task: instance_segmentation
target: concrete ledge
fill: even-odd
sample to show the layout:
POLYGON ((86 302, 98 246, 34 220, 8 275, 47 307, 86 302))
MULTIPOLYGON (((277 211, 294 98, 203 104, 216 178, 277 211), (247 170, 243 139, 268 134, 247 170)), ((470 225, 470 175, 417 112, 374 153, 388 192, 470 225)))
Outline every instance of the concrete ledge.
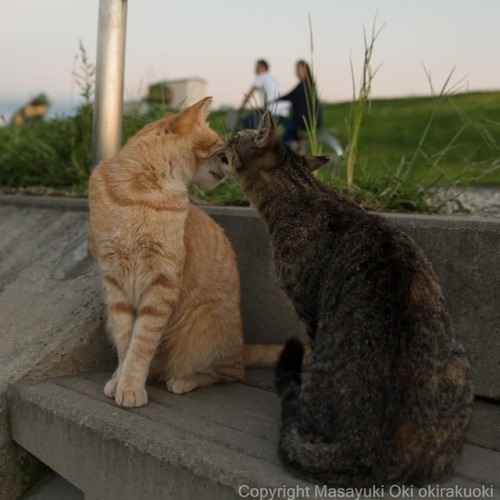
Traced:
POLYGON ((26 386, 13 391, 11 407, 11 422, 14 439, 85 493, 86 498, 113 499, 165 498, 188 499, 198 498, 229 499, 239 498, 236 491, 240 484, 252 484, 259 475, 268 484, 277 486, 290 479, 279 463, 276 453, 277 435, 274 424, 279 415, 276 398, 272 393, 249 387, 247 391, 239 384, 214 387, 191 393, 185 397, 175 397, 161 389, 150 388, 151 402, 144 408, 130 411, 119 408, 102 393, 105 376, 68 378, 26 386), (51 436, 49 442, 39 436, 51 436))
MULTIPOLYGON (((146 407, 128 410, 116 406, 113 401, 104 396, 102 388, 108 375, 87 375, 20 384, 13 388, 10 399, 12 433, 15 440, 67 480, 85 493, 85 498, 113 500, 174 498, 178 500, 204 499, 213 500, 241 498, 239 492, 248 493, 243 485, 254 488, 292 488, 299 493, 294 498, 324 498, 314 484, 302 481, 286 472, 279 460, 277 452, 279 431, 279 401, 276 393, 264 389, 271 385, 272 372, 268 370, 249 371, 245 383, 212 386, 181 396, 170 394, 162 388, 149 387, 150 402, 146 407)), ((498 471, 500 466, 500 439, 489 440, 480 434, 486 423, 484 415, 490 413, 499 419, 499 406, 478 403, 466 445, 451 474, 438 484, 448 489, 455 487, 480 488, 484 484, 495 498, 500 498, 498 471)), ((427 498, 415 492, 407 498, 427 498)))
MULTIPOLYGON (((113 356, 103 329, 104 311, 99 281, 86 250, 87 228, 87 201, 62 198, 0 196, 0 323, 2 327, 0 334, 0 475, 3 485, 9 484, 10 494, 5 494, 0 487, 0 500, 9 499, 20 489, 23 453, 12 444, 7 427, 7 410, 5 392, 8 385, 23 379, 33 379, 111 367, 113 356)), ((476 394, 500 400, 500 310, 498 306, 500 295, 499 265, 500 245, 500 221, 469 217, 418 216, 386 214, 389 219, 413 236, 430 257, 441 280, 457 330, 472 357, 476 394)), ((303 335, 303 330, 285 296, 274 279, 265 227, 254 210, 247 208, 225 207, 204 207, 224 227, 235 248, 241 273, 243 321, 247 341, 280 342, 292 335, 303 335)))
MULTIPOLYGON (((86 249, 87 225, 86 200, 13 196, 0 196, 0 230, 4 236, 0 244, 0 319, 5 316, 8 344, 19 347, 6 353, 10 363, 19 363, 17 354, 26 354, 26 346, 30 346, 36 357, 27 360, 31 372, 39 362, 37 356, 50 351, 60 358, 61 349, 55 337, 65 343, 75 341, 69 331, 75 328, 88 334, 103 327, 103 312, 100 285, 86 249), (39 343, 32 344, 34 338, 41 339, 43 349, 39 349, 39 343), (13 338, 25 341, 24 347, 13 342, 13 338), (31 308, 29 315, 24 314, 28 302, 31 308), (91 327, 85 322, 91 318, 94 322, 91 327)), ((458 334, 468 349, 474 366, 476 394, 500 400, 500 282, 498 275, 500 268, 500 222, 492 219, 469 217, 384 214, 392 222, 411 235, 429 256, 440 278, 458 334)), ((247 341, 280 342, 292 335, 303 336, 303 329, 286 297, 277 283, 272 267, 266 230, 254 209, 238 207, 204 207, 209 214, 223 226, 236 251, 242 283, 242 310, 247 341)), ((0 394, 2 385, 2 368, 0 368, 0 394)), ((56 372, 63 374, 67 367, 56 372)))
POLYGON ((37 196, 15 195, 0 195, 0 205, 7 205, 25 208, 43 208, 67 211, 88 211, 88 202, 86 198, 57 197, 49 196, 37 196))
POLYGON ((75 243, 87 238, 87 213, 83 211, 66 211, 0 204, 0 441, 0 500, 16 498, 23 487, 24 477, 30 474, 25 454, 12 443, 7 426, 7 408, 5 394, 8 385, 21 379, 36 378, 79 372, 90 369, 103 369, 109 367, 113 356, 103 330, 104 312, 98 279, 90 269, 90 260, 80 271, 79 275, 70 280, 57 280, 54 273, 62 257, 75 243))

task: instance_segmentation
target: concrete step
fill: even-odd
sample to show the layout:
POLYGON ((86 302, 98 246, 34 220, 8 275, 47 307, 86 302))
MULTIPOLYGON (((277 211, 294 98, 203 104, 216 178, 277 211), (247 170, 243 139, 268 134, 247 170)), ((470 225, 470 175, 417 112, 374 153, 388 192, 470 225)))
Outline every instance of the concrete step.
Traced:
MULTIPOLYGON (((85 494, 86 499, 114 500, 141 499, 203 499, 272 498, 288 498, 301 499, 328 498, 332 494, 321 486, 305 482, 289 474, 280 463, 277 452, 279 429, 279 400, 274 392, 270 370, 249 370, 243 383, 211 386, 182 396, 174 395, 159 387, 149 387, 150 404, 141 408, 125 410, 103 395, 103 385, 109 374, 82 375, 16 384, 9 393, 10 424, 14 440, 85 494)), ((486 488, 487 498, 500 498, 500 436, 498 430, 500 406, 477 401, 467 442, 451 476, 439 484, 440 488, 486 488)), ((436 498, 435 490, 422 491, 415 487, 412 495, 405 498, 436 498)), ((385 487, 385 498, 394 498, 395 491, 385 487)))

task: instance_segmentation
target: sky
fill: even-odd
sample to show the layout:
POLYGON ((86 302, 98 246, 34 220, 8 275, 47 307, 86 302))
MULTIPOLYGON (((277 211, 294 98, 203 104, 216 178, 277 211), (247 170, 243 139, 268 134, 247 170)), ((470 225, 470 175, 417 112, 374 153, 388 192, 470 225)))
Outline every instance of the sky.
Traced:
MULTIPOLYGON (((144 96, 149 84, 162 80, 196 77, 207 80, 207 94, 214 96, 214 107, 239 105, 252 83, 255 60, 266 58, 286 92, 296 84, 294 69, 297 59, 312 60, 321 100, 331 102, 351 100, 353 93, 353 74, 357 89, 361 75, 364 47, 364 30, 369 38, 374 24, 381 30, 375 43, 372 64, 377 70, 372 87, 372 98, 430 95, 432 85, 437 93, 453 69, 452 83, 459 91, 500 90, 500 0, 494 0, 352 0, 346 1, 326 0, 128 0, 127 38, 125 72, 125 100, 137 100, 144 96), (309 18, 312 26, 313 50, 311 54, 309 18)), ((76 59, 80 39, 91 61, 96 59, 98 0, 0 0, 0 114, 5 116, 40 92, 45 92, 53 103, 53 110, 62 110, 80 103, 79 89, 72 74, 78 68, 76 59)))

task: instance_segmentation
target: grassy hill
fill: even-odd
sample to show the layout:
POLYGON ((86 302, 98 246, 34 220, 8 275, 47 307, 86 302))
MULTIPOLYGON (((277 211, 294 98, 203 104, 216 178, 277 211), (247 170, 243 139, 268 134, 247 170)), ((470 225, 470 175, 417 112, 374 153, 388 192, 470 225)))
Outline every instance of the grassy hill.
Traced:
MULTIPOLYGON (((500 92, 458 94, 444 98, 417 97, 413 98, 372 100, 370 112, 364 116, 359 146, 360 160, 361 166, 369 171, 394 172, 402 161, 408 163, 414 158, 412 168, 431 171, 434 167, 453 180, 459 180, 476 184, 500 184, 500 169, 487 173, 493 165, 500 161, 500 92), (421 139, 424 143, 419 147, 421 139)), ((347 126, 351 106, 350 102, 337 104, 324 104, 324 128, 333 128, 343 144, 347 144, 349 137, 347 126)), ((427 177, 437 172, 427 172, 427 177)))
MULTIPOLYGON (((500 184, 500 169, 490 172, 491 166, 500 164, 500 92, 462 94, 437 100, 429 98, 384 99, 372 101, 370 111, 364 116, 359 145, 359 155, 355 170, 355 183, 373 199, 380 199, 389 189, 399 197, 412 196, 408 189, 421 190, 422 185, 449 185, 455 182, 466 184, 500 184), (406 191, 400 192, 404 183, 406 191)), ((92 112, 90 106, 82 106, 77 116, 18 126, 0 127, 0 187, 6 190, 28 188, 32 191, 45 192, 54 189, 73 194, 85 195, 88 176, 91 168, 91 142, 92 112)), ((348 123, 351 103, 324 104, 324 129, 334 129, 345 148, 349 143, 348 123)), ((149 116, 124 116, 123 133, 124 141, 147 122, 162 114, 158 112, 149 116)), ((237 202, 241 199, 235 184, 227 183, 218 190, 225 191, 222 202, 237 202)), ((222 132, 226 114, 220 111, 212 113, 210 120, 214 127, 222 132)), ((342 171, 336 187, 341 188, 342 171)))
MULTIPOLYGON (((432 211, 440 208, 431 201, 432 195, 440 190, 447 199, 447 188, 456 185, 500 185, 500 92, 459 94, 440 98, 424 97, 373 100, 368 111, 363 118, 353 178, 353 188, 347 193, 369 208, 384 210, 432 211)), ((334 132, 345 148, 349 149, 349 121, 352 103, 323 103, 324 121, 323 128, 334 132)), ((238 203, 243 200, 235 182, 227 181, 212 192, 209 197, 201 196, 201 200, 229 204, 238 203)), ((332 179, 328 166, 319 172, 320 179, 329 182, 342 192, 346 190, 345 162, 341 162, 340 168, 332 179)), ((224 113, 219 112, 212 114, 212 126, 223 134, 224 113)))

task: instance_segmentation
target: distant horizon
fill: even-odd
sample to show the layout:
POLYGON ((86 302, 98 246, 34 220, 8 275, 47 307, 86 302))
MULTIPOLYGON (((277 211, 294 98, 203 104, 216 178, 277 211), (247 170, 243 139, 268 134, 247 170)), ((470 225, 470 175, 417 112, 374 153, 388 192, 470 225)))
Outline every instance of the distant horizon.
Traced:
MULTIPOLYGON (((68 117, 73 116, 79 106, 83 104, 81 97, 68 94, 59 94, 54 97, 43 91, 30 93, 28 97, 24 98, 19 95, 5 96, 7 97, 0 96, 0 126, 8 123, 12 115, 23 106, 38 95, 42 93, 46 94, 50 102, 46 118, 49 119, 63 116, 68 117)), ((371 97, 371 101, 382 100, 393 100, 419 98, 429 98, 433 95, 429 89, 429 93, 417 93, 393 95, 375 95, 371 97)), ((473 94, 496 93, 500 93, 500 88, 496 89, 458 89, 450 94, 452 95, 473 94)), ((352 97, 349 99, 325 100, 320 97, 321 102, 325 104, 340 104, 352 102, 352 97)), ((238 106, 228 104, 220 103, 212 108, 215 111, 229 109, 233 109, 238 106)), ((124 98, 124 103, 140 102, 140 100, 124 98)))

